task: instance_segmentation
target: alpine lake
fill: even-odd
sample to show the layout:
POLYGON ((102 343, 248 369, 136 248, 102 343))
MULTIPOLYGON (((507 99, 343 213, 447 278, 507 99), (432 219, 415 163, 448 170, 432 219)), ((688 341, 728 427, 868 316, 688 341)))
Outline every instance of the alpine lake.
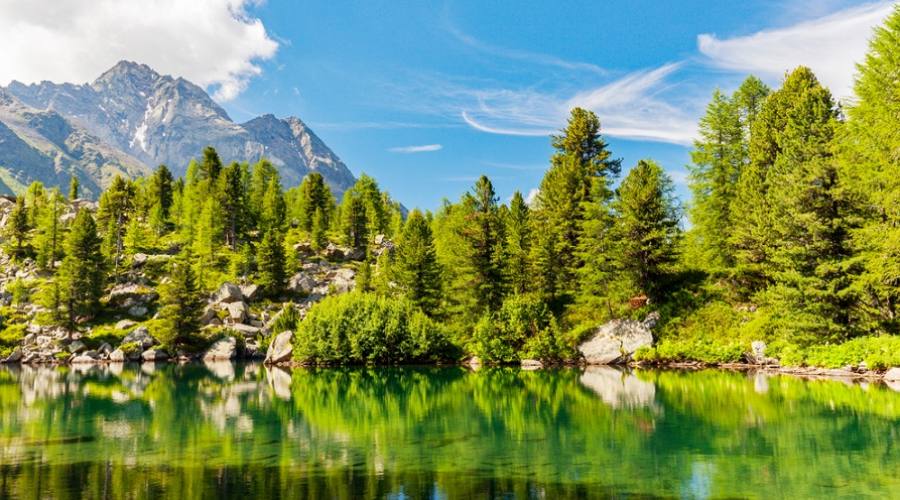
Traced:
POLYGON ((455 498, 900 498, 900 387, 835 380, 807 380, 785 375, 731 371, 619 370, 604 367, 527 370, 512 368, 429 367, 285 369, 238 363, 58 366, 54 367, 0 366, 0 499, 235 498, 245 499, 455 498))

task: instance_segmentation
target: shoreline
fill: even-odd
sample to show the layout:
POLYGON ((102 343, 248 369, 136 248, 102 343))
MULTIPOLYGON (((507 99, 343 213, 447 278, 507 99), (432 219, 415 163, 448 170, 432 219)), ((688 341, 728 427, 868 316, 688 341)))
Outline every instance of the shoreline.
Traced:
POLYGON ((526 371, 548 370, 563 368, 590 368, 605 367, 614 369, 643 370, 649 369, 679 371, 717 370, 747 373, 763 373, 775 375, 788 375, 810 380, 847 380, 857 382, 900 382, 893 379, 888 380, 886 376, 890 370, 881 371, 871 370, 859 371, 836 368, 814 367, 794 367, 745 363, 729 363, 717 364, 694 361, 655 363, 637 362, 610 364, 566 363, 546 364, 530 362, 499 364, 484 364, 467 362, 378 364, 368 365, 325 365, 294 362, 265 363, 263 357, 240 357, 232 359, 205 359, 201 357, 178 357, 161 360, 130 360, 122 361, 100 360, 72 363, 68 361, 57 361, 28 363, 0 361, 0 366, 46 366, 44 367, 115 365, 169 364, 240 363, 256 363, 269 367, 275 367, 283 369, 308 368, 337 368, 360 367, 378 368, 419 367, 435 368, 448 367, 461 367, 476 371, 482 368, 507 367, 516 367, 526 371))

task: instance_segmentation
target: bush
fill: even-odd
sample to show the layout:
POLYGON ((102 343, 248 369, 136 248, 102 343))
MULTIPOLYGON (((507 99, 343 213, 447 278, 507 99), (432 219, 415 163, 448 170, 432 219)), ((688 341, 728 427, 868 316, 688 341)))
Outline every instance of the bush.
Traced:
POLYGON ((435 361, 449 356, 449 345, 441 328, 407 299, 378 296, 370 293, 353 292, 328 297, 313 307, 305 319, 297 324, 295 338, 295 358, 300 362, 318 364, 355 364, 370 363, 385 364, 435 361))
POLYGON ((869 369, 882 370, 895 366, 900 366, 900 336, 883 335, 861 337, 839 344, 810 346, 802 350, 791 346, 784 348, 780 353, 782 364, 798 366, 802 365, 832 368, 838 368, 850 365, 857 365, 864 361, 869 369))
POLYGON ((516 295, 508 298, 494 315, 486 315, 476 324, 468 348, 471 353, 488 362, 505 363, 514 362, 524 358, 533 358, 548 361, 557 361, 570 357, 572 351, 565 339, 560 333, 552 314, 546 304, 535 295, 516 295))

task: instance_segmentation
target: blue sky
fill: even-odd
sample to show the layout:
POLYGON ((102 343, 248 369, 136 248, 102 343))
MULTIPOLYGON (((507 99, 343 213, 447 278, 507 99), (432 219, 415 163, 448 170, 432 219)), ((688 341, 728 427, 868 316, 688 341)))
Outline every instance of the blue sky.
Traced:
POLYGON ((84 82, 99 74, 78 51, 92 53, 91 62, 104 69, 122 58, 145 62, 162 72, 184 76, 208 87, 236 122, 264 113, 300 116, 357 174, 365 172, 408 207, 436 208, 444 197, 456 200, 482 173, 490 176, 504 201, 517 189, 527 193, 537 187, 552 153, 547 135, 563 126, 567 110, 574 105, 589 107, 598 113, 612 150, 629 167, 645 156, 657 159, 671 174, 686 201, 685 169, 697 121, 713 89, 733 90, 749 72, 776 86, 783 72, 799 64, 810 65, 841 99, 849 99, 854 64, 862 55, 871 30, 890 10, 892 2, 814 1, 579 1, 557 2, 493 1, 374 1, 198 0, 192 3, 156 0, 125 10, 115 0, 64 0, 90 13, 90 31, 69 17, 48 28, 53 15, 23 0, 14 10, 0 13, 0 29, 15 33, 24 46, 0 56, 0 85, 10 78, 84 82), (114 47, 93 35, 106 17, 118 43, 114 47), (34 67, 43 47, 54 51, 53 66, 34 67), (27 43, 31 32, 43 32, 41 45, 27 43), (148 39, 135 26, 153 33, 148 39))

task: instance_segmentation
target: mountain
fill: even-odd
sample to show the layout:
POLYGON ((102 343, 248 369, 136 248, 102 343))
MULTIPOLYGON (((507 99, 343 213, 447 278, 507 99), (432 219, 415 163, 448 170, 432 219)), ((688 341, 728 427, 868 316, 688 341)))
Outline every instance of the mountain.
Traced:
POLYGON ((267 114, 241 124, 237 123, 200 87, 182 78, 161 75, 146 65, 122 61, 88 84, 42 82, 29 85, 14 81, 0 89, 0 191, 17 191, 35 179, 51 185, 65 185, 72 174, 78 176, 87 193, 94 196, 118 174, 134 177, 148 174, 159 164, 165 164, 177 174, 183 174, 190 160, 199 156, 204 146, 213 145, 224 161, 256 161, 265 156, 277 167, 286 186, 296 185, 311 171, 320 172, 338 196, 356 181, 349 168, 297 117, 280 118, 267 114))

